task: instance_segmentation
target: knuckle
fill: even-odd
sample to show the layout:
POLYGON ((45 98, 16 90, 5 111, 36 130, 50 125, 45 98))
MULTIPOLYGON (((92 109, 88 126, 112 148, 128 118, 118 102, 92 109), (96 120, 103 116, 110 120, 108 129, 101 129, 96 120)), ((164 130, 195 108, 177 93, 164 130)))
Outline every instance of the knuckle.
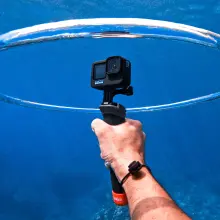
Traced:
POLYGON ((134 120, 132 124, 135 129, 139 131, 142 130, 142 123, 140 121, 136 120, 134 120))
POLYGON ((104 155, 101 151, 100 155, 101 159, 103 159, 104 161, 105 157, 104 155))
POLYGON ((146 140, 147 135, 145 134, 147 133, 143 132, 143 139, 146 140))
POLYGON ((127 126, 127 131, 130 132, 136 132, 134 133, 142 131, 142 123, 140 121, 136 120, 129 120, 127 126))
POLYGON ((92 129, 95 130, 95 129, 98 125, 99 121, 99 119, 94 119, 91 124, 92 129))

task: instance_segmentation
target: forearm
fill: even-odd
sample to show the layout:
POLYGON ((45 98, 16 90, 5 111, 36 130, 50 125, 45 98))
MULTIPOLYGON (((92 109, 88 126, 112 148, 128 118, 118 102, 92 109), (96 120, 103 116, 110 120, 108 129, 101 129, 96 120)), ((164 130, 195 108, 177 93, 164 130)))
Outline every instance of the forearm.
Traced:
MULTIPOLYGON (((145 220, 149 219, 162 220, 189 220, 190 218, 183 212, 181 210, 175 203, 168 194, 160 185, 149 172, 146 168, 142 168, 140 172, 140 176, 136 179, 134 177, 130 176, 124 184, 123 186, 127 196, 129 207, 130 213, 132 220, 145 220)), ((119 171, 123 168, 121 167, 115 172, 119 174, 119 179, 123 178, 123 171, 119 171)))
POLYGON ((161 219, 178 220, 176 219, 186 220, 190 219, 186 214, 182 212, 166 192, 157 182, 147 170, 146 168, 142 168, 141 175, 140 179, 135 180, 134 178, 130 177, 124 185, 124 187, 129 203, 130 213, 132 217, 132 220, 151 219, 158 219, 163 220, 161 219))

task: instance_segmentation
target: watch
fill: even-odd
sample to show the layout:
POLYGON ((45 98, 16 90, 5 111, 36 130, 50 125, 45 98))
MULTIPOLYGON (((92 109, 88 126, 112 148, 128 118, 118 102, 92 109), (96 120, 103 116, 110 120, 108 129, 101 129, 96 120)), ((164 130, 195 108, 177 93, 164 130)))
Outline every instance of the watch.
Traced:
POLYGON ((128 174, 123 178, 121 182, 121 187, 124 183, 128 178, 128 177, 132 175, 132 176, 136 176, 137 177, 139 173, 140 170, 144 167, 146 167, 151 174, 151 169, 146 165, 141 164, 139 161, 133 161, 128 167, 128 174))

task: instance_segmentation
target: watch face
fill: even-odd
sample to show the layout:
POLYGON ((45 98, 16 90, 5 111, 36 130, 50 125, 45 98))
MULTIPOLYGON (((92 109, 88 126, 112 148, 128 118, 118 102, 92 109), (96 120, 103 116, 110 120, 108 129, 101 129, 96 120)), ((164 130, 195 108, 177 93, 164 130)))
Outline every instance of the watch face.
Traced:
POLYGON ((138 172, 142 167, 141 163, 138 161, 134 161, 129 165, 128 169, 129 167, 129 172, 132 174, 134 174, 138 172))
POLYGON ((151 173, 151 169, 147 166, 142 164, 138 161, 133 161, 128 167, 128 169, 129 173, 122 179, 121 184, 122 186, 126 180, 127 180, 130 175, 136 176, 136 174, 138 174, 141 169, 141 168, 146 167, 149 172, 151 173))

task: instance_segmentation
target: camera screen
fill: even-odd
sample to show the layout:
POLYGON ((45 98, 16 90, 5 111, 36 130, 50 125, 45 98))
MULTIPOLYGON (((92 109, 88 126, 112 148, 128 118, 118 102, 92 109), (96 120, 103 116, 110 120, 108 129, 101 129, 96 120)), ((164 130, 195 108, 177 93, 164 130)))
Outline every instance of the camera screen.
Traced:
POLYGON ((105 63, 103 64, 96 64, 94 67, 94 80, 104 79, 106 75, 106 67, 105 63))
POLYGON ((111 58, 113 59, 109 59, 107 62, 107 70, 108 74, 118 74, 120 72, 121 66, 121 59, 119 58, 111 58))

